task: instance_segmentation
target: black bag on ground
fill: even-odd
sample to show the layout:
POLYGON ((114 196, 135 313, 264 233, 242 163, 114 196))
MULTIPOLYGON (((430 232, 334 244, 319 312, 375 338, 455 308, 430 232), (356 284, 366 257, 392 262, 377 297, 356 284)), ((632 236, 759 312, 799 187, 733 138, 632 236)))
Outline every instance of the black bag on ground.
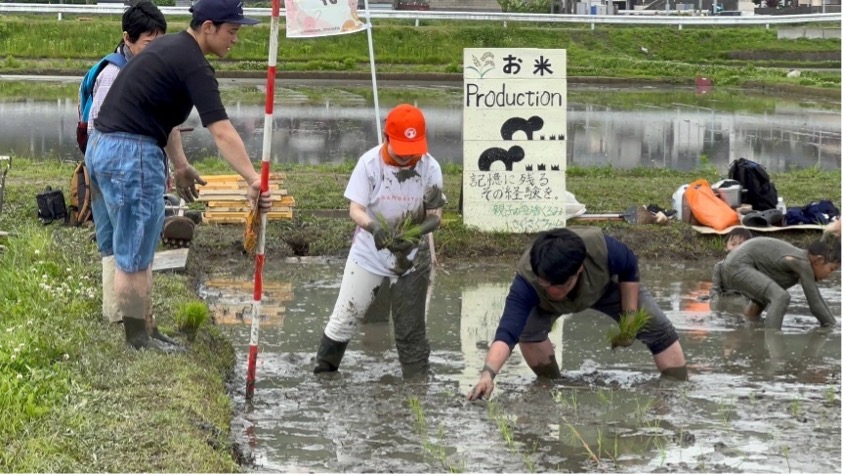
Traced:
POLYGON ((778 199, 778 193, 775 186, 771 181, 768 173, 765 167, 753 161, 743 158, 739 158, 730 164, 729 173, 729 178, 740 183, 745 191, 742 194, 742 202, 751 205, 754 210, 764 211, 777 207, 778 199))
POLYGON ((38 217, 42 224, 46 225, 51 223, 56 220, 66 221, 68 215, 64 196, 61 190, 53 190, 48 186, 44 191, 36 195, 38 217))

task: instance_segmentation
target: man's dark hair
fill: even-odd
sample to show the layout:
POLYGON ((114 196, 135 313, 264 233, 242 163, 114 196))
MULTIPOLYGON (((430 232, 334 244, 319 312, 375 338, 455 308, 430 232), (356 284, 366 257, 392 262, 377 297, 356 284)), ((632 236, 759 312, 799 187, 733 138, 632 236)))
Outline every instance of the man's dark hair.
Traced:
POLYGON ((731 230, 726 236, 726 242, 730 241, 732 238, 736 237, 740 238, 744 241, 752 238, 752 234, 747 228, 738 227, 731 230))
POLYGON ((165 34, 167 30, 167 23, 165 17, 156 5, 149 1, 144 0, 136 3, 128 8, 124 13, 122 19, 122 28, 127 34, 131 42, 136 42, 143 33, 158 33, 165 34))
MULTIPOLYGON (((194 31, 199 31, 199 30, 202 25, 207 20, 199 20, 192 18, 192 19, 189 25, 189 28, 194 31)), ((218 28, 226 22, 212 22, 214 27, 217 29, 218 28)))
POLYGON ((808 248, 808 253, 811 255, 824 257, 825 263, 841 263, 841 240, 836 235, 830 234, 824 234, 822 238, 814 241, 808 248))
POLYGON ((546 280, 555 285, 564 283, 576 273, 585 260, 586 254, 585 242, 574 232, 565 228, 558 228, 544 232, 535 240, 530 252, 530 262, 533 273, 539 277, 546 280))

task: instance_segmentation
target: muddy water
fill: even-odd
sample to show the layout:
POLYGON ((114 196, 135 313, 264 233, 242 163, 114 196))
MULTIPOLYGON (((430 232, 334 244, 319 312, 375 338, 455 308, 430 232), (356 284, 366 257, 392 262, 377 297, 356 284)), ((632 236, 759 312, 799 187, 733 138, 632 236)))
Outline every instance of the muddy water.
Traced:
MULTIPOLYGON (((740 472, 841 472, 841 333, 839 327, 826 333, 819 330, 798 287, 792 290, 793 301, 782 332, 769 333, 744 322, 735 308, 716 313, 697 298, 707 293, 710 268, 675 266, 642 269, 643 279, 679 331, 691 369, 691 380, 680 384, 658 380, 648 351, 640 343, 612 353, 604 335, 614 322, 610 318, 589 314, 565 318, 557 323, 552 336, 565 377, 554 384, 538 383, 516 352, 497 378, 498 385, 491 403, 468 403, 463 400, 481 368, 487 344, 493 335, 512 274, 508 266, 451 266, 437 274, 429 307, 428 326, 434 375, 427 384, 403 383, 389 325, 380 313, 372 313, 351 345, 337 375, 314 377, 311 360, 338 291, 343 267, 341 260, 307 264, 280 264, 267 274, 266 317, 262 325, 256 396, 251 406, 244 403, 243 388, 249 332, 248 276, 220 276, 201 290, 215 307, 221 327, 234 341, 239 352, 236 402, 247 423, 243 435, 252 450, 260 471, 297 472, 740 472)), ((841 314, 840 273, 821 290, 837 316, 841 314)))

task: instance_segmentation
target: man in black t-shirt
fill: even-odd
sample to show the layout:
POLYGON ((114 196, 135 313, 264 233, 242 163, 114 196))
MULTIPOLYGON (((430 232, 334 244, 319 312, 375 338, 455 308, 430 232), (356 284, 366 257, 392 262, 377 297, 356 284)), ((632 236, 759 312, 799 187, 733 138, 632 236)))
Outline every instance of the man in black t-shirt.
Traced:
POLYGON ((197 197, 196 184, 205 184, 197 171, 189 165, 182 149, 178 126, 185 121, 193 108, 197 108, 203 126, 209 129, 223 157, 249 183, 248 198, 266 211, 270 208, 270 193, 260 194, 260 175, 255 171, 241 139, 229 119, 222 103, 214 70, 205 57, 208 53, 224 58, 236 41, 240 25, 253 25, 259 21, 243 17, 242 3, 238 0, 200 0, 191 8, 192 20, 187 30, 160 38, 127 64, 112 86, 95 120, 85 159, 91 178, 93 201, 101 202, 93 207, 98 247, 103 255, 114 254, 116 263, 115 292, 123 318, 127 343, 135 348, 172 349, 157 339, 151 339, 144 319, 151 310, 152 273, 151 266, 163 224, 166 174, 165 153, 174 163, 175 183, 179 194, 189 202, 197 197))

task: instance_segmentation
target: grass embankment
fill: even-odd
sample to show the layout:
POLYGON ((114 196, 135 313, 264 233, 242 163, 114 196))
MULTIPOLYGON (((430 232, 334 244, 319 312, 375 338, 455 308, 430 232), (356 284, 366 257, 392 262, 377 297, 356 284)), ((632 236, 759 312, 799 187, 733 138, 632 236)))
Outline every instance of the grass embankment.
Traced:
MULTIPOLYGON (((349 203, 342 196, 354 163, 344 164, 323 166, 274 165, 274 171, 283 171, 288 175, 283 186, 296 200, 295 220, 287 222, 270 222, 267 234, 268 259, 294 255, 345 255, 355 225, 344 215, 349 203), (325 210, 341 210, 330 217, 326 215, 325 210)), ((716 182, 721 174, 712 166, 705 164, 700 170, 687 172, 647 168, 616 170, 609 167, 568 168, 567 187, 591 213, 619 212, 633 205, 655 204, 669 208, 671 196, 679 185, 701 178, 716 182)), ((533 234, 481 233, 464 227, 458 208, 462 178, 460 166, 444 165, 445 192, 448 198, 443 225, 436 235, 436 247, 439 258, 443 260, 516 259, 533 238, 533 234)), ((633 226, 618 222, 573 222, 577 224, 600 226, 629 245, 645 261, 677 262, 681 260, 716 260, 724 255, 722 238, 697 234, 687 225, 674 222, 668 226, 647 225, 633 226)), ((826 171, 810 168, 783 173, 773 173, 772 178, 789 206, 801 205, 824 198, 840 203, 841 171, 826 171)), ((208 267, 212 256, 226 257, 240 254, 240 226, 208 226, 195 240, 192 264, 208 267)), ((786 232, 771 234, 803 246, 815 237, 815 233, 786 232)), ((218 161, 204 161, 194 165, 206 174, 231 173, 226 165, 218 161)))
MULTIPOLYGON (((838 89, 841 81, 839 72, 804 72, 801 78, 786 78, 783 67, 840 68, 840 39, 807 40, 778 40, 776 28, 751 27, 689 27, 679 30, 674 26, 656 27, 604 25, 592 30, 587 26, 547 24, 484 22, 467 23, 426 21, 416 28, 411 21, 374 20, 374 47, 378 73, 460 73, 464 47, 502 48, 566 48, 568 52, 568 76, 648 79, 689 85, 696 76, 710 77, 718 86, 800 86, 838 89)), ((112 16, 81 17, 68 15, 60 22, 52 15, 3 16, 0 25, 0 74, 29 72, 79 74, 116 45, 120 28, 119 18, 112 16)), ((280 40, 280 75, 290 72, 369 72, 368 48, 364 35, 342 35, 317 39, 280 40)), ((219 72, 251 71, 261 75, 266 69, 268 24, 266 19, 261 26, 241 29, 240 41, 225 61, 215 61, 219 72)), ((170 16, 170 31, 177 31, 187 24, 187 18, 170 16)))
MULTIPOLYGON (((36 219, 35 194, 47 185, 66 190, 72 165, 15 160, 6 182, 7 190, 0 219, 0 230, 15 234, 0 240, 0 300, 0 473, 128 473, 155 472, 178 473, 239 471, 232 453, 229 430, 233 410, 224 382, 231 372, 235 356, 230 344, 211 327, 202 327, 186 356, 165 356, 148 352, 138 353, 124 348, 122 329, 105 323, 101 316, 100 261, 95 245, 87 240, 89 229, 40 224, 36 219)), ((162 330, 185 342, 186 338, 176 333, 174 315, 179 305, 194 298, 189 276, 156 272, 154 310, 162 330)))

